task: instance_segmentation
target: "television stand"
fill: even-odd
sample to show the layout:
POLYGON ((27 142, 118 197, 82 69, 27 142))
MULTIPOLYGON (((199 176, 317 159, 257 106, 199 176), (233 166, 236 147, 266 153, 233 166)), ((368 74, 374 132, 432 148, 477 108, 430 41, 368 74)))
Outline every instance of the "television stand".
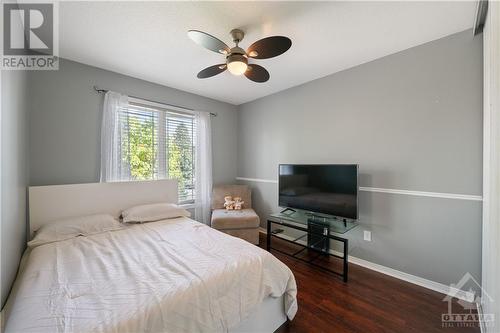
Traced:
POLYGON ((296 210, 295 210, 291 208, 286 208, 279 213, 281 214, 285 214, 285 212, 290 212, 287 214, 293 213, 291 214, 296 213, 296 210))
POLYGON ((318 221, 309 214, 301 211, 297 211, 291 214, 278 213, 270 215, 267 221, 267 240, 266 247, 269 252, 274 251, 290 256, 294 258, 308 263, 323 270, 342 276, 344 282, 348 282, 348 239, 339 235, 345 233, 358 225, 351 221, 322 217, 318 221), (324 266, 316 263, 316 259, 322 256, 332 256, 343 260, 343 268, 341 273, 324 266), (284 241, 300 246, 301 249, 293 253, 289 253, 272 246, 272 238, 279 238, 284 241), (300 232, 305 233, 298 237, 290 237, 283 235, 283 232, 273 232, 273 224, 292 229, 300 232), (330 241, 337 241, 342 243, 343 247, 343 251, 342 256, 330 251, 330 241), (317 254, 311 259, 305 259, 298 255, 308 250, 317 254))
MULTIPOLYGON (((315 222, 320 222, 327 223, 332 220, 335 221, 342 222, 344 225, 344 227, 347 227, 348 219, 344 218, 337 218, 336 216, 332 216, 328 217, 323 215, 319 215, 312 212, 305 212, 304 214, 315 222)), ((282 213, 288 209, 286 209, 279 213, 282 213)), ((289 210, 293 210, 295 213, 296 211, 292 209, 289 210)))

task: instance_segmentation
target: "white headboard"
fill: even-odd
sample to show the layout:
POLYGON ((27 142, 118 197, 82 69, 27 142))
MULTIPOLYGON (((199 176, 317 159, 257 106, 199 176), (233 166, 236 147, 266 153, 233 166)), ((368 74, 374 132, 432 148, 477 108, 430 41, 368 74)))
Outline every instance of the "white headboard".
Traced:
POLYGON ((62 185, 40 186, 29 187, 29 213, 30 235, 41 226, 48 222, 64 218, 94 214, 109 213, 116 217, 120 215, 121 211, 135 205, 161 202, 178 203, 178 187, 177 180, 170 180, 142 181, 103 183, 95 183, 62 185))

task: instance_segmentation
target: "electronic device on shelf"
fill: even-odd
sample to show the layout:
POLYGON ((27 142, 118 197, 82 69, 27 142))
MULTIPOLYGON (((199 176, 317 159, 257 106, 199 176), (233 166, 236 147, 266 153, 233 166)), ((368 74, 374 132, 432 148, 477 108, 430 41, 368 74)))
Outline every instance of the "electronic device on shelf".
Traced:
POLYGON ((330 242, 328 237, 330 228, 329 224, 327 224, 313 220, 308 220, 307 231, 308 235, 307 242, 308 247, 315 250, 322 252, 328 253, 330 249, 330 242))

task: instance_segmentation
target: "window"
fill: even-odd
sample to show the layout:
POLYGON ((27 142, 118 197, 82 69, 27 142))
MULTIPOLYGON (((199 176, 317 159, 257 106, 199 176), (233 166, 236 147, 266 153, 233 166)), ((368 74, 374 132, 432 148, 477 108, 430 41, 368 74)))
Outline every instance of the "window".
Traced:
POLYGON ((117 151, 119 155, 117 166, 120 180, 148 180, 168 178, 176 178, 179 183, 179 203, 185 204, 194 203, 196 194, 195 181, 196 125, 195 114, 184 112, 174 111, 152 103, 130 98, 126 107, 118 107, 116 139, 118 147, 117 151))
POLYGON ((191 204, 195 219, 206 224, 210 223, 212 180, 212 146, 210 113, 205 111, 192 111, 181 108, 143 100, 112 91, 107 91, 104 97, 101 132, 101 159, 100 178, 101 182, 110 182, 132 180, 152 180, 166 178, 174 178, 178 180, 179 186, 178 202, 182 204, 191 204))

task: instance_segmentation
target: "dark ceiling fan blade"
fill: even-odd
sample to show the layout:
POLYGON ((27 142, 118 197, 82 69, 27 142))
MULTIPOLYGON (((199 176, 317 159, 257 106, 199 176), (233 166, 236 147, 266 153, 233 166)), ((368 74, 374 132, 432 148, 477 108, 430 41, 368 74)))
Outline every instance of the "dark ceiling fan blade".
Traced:
POLYGON ((193 40, 196 43, 212 51, 223 54, 227 54, 230 52, 230 48, 223 42, 217 38, 211 35, 201 31, 195 30, 189 30, 188 33, 189 38, 193 40))
POLYGON ((201 79, 211 77, 221 73, 226 70, 227 67, 226 64, 217 64, 219 65, 214 65, 206 68, 201 71, 197 74, 197 77, 201 79))
POLYGON ((280 36, 273 36, 258 40, 249 47, 247 51, 247 55, 252 58, 259 59, 266 59, 270 58, 275 57, 282 54, 288 50, 292 46, 292 41, 288 37, 280 36))
POLYGON ((253 64, 249 64, 247 70, 244 74, 247 78, 255 82, 259 82, 260 83, 265 82, 269 80, 270 76, 269 72, 263 67, 259 65, 253 64))

